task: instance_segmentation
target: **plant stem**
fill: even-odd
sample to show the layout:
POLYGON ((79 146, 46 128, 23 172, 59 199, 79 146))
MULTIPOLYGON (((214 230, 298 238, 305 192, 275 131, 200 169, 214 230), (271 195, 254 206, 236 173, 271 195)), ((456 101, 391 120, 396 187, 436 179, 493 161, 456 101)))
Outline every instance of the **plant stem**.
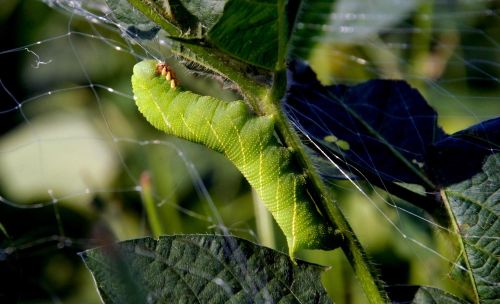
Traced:
POLYGON ((292 148, 301 164, 307 171, 311 186, 315 193, 317 198, 318 208, 323 215, 326 221, 337 227, 343 236, 343 241, 341 247, 344 252, 361 284, 370 303, 386 303, 388 298, 381 281, 377 276, 375 271, 368 260, 363 248, 339 207, 335 203, 331 193, 321 179, 308 156, 297 133, 290 124, 280 106, 280 100, 286 89, 286 73, 284 70, 276 73, 271 93, 268 97, 265 110, 267 115, 274 115, 276 120, 276 128, 288 147, 292 148))

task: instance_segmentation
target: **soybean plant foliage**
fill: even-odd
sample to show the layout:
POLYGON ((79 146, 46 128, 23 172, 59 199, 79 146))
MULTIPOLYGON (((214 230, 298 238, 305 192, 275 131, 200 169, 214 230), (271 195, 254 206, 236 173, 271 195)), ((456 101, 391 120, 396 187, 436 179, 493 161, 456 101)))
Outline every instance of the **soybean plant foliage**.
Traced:
POLYGON ((228 235, 224 229, 219 236, 183 235, 126 241, 112 246, 93 249, 81 254, 92 274, 104 301, 112 303, 137 302, 325 303, 329 301, 319 282, 321 268, 295 259, 295 254, 302 249, 343 250, 369 300, 374 303, 393 301, 424 303, 465 301, 437 288, 414 286, 385 288, 334 198, 330 186, 336 179, 365 180, 425 211, 427 216, 452 232, 453 243, 457 248, 457 279, 468 286, 467 300, 492 304, 500 298, 499 234, 500 162, 500 118, 491 119, 449 135, 438 124, 438 115, 419 92, 403 80, 376 79, 354 85, 322 85, 306 62, 314 46, 325 34, 309 23, 325 22, 321 17, 333 13, 333 6, 324 1, 244 1, 183 1, 107 0, 114 16, 132 39, 141 41, 162 38, 168 43, 171 56, 192 70, 231 83, 245 100, 228 102, 190 92, 172 78, 174 74, 157 68, 158 60, 145 60, 134 66, 132 85, 137 107, 151 125, 168 134, 204 145, 226 156, 241 172, 272 214, 286 238, 290 256, 284 255, 228 235))

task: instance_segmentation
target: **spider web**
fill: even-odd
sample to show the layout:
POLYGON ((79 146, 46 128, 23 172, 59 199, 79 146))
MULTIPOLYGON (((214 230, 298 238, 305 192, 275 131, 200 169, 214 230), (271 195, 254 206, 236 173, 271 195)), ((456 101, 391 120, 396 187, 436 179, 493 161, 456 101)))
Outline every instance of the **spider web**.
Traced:
MULTIPOLYGON (((131 40, 111 17, 104 1, 67 1, 27 2, 8 1, 0 17, 5 34, 0 51, 1 72, 0 138, 0 255, 2 278, 13 278, 1 285, 19 300, 33 300, 59 302, 98 302, 97 296, 90 278, 75 253, 114 241, 152 235, 143 198, 144 188, 151 186, 156 208, 166 222, 164 233, 203 233, 223 230, 259 242, 267 237, 270 245, 285 252, 285 242, 280 233, 264 235, 255 224, 251 191, 233 166, 221 156, 197 145, 163 135, 150 127, 135 109, 129 81, 133 64, 142 59, 151 58, 169 61, 168 46, 159 39, 148 42, 131 40)), ((449 134, 499 114, 499 6, 492 1, 455 2, 437 1, 432 12, 424 5, 413 7, 394 21, 390 13, 339 13, 330 17, 341 23, 358 19, 365 22, 328 28, 324 31, 338 31, 334 38, 320 42, 309 61, 324 83, 355 83, 374 78, 394 78, 407 80, 420 91, 439 114, 440 124, 449 134), (386 21, 374 34, 366 25, 379 20, 386 21)), ((449 278, 467 271, 456 258, 446 234, 452 232, 407 203, 389 197, 385 192, 360 179, 334 183, 333 188, 339 203, 388 284, 413 284, 437 286, 461 296, 466 292, 449 278)), ((331 294, 347 294, 351 300, 335 298, 336 302, 365 301, 340 252, 328 253, 303 253, 303 258, 321 264, 336 265, 325 277, 325 285, 331 294)), ((235 97, 212 82, 197 78, 195 90, 206 91, 229 100, 235 97)), ((303 140, 316 141, 304 130, 303 140)), ((265 218, 269 215, 257 210, 256 218, 265 218)), ((332 168, 343 160, 331 159, 332 168)))

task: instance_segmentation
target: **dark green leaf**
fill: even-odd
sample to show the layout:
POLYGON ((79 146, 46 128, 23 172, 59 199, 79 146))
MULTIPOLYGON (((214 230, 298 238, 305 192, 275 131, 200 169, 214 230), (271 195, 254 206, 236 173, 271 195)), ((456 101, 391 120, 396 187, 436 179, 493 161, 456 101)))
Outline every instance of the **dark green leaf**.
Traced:
POLYGON ((287 255, 278 252, 235 237, 207 235, 184 235, 162 237, 158 240, 146 238, 127 241, 111 246, 88 250, 81 254, 92 274, 102 297, 106 303, 256 303, 330 303, 325 291, 320 282, 320 274, 324 269, 318 266, 298 261, 298 265, 294 265, 287 255))
POLYGON ((499 219, 500 211, 500 153, 489 156, 484 164, 481 172, 469 179, 446 188, 445 193, 451 212, 455 220, 455 228, 459 232, 464 249, 463 253, 466 266, 476 294, 482 303, 496 303, 500 297, 500 289, 499 285, 500 271, 499 257, 500 253, 500 223, 499 219))
POLYGON ((263 68, 273 69, 278 59, 278 47, 279 31, 278 14, 284 15, 285 11, 278 11, 277 1, 262 1, 232 0, 227 2, 223 15, 209 33, 209 40, 220 49, 244 61, 263 68))

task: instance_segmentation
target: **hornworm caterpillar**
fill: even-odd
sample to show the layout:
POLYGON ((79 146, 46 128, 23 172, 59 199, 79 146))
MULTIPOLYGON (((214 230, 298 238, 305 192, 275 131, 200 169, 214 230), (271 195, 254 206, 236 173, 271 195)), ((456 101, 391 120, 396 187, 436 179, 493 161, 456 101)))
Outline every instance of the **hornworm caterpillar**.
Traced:
POLYGON ((177 81, 173 72, 167 65, 150 60, 146 60, 135 65, 132 80, 133 91, 138 109, 152 125, 168 134, 202 144, 225 155, 241 172, 261 198, 286 236, 291 257, 299 249, 320 249, 329 250, 338 247, 334 227, 326 225, 305 189, 305 174, 291 166, 291 153, 287 148, 280 146, 273 134, 275 122, 273 116, 256 116, 250 113, 243 101, 225 102, 209 96, 201 96, 177 87, 177 81))

